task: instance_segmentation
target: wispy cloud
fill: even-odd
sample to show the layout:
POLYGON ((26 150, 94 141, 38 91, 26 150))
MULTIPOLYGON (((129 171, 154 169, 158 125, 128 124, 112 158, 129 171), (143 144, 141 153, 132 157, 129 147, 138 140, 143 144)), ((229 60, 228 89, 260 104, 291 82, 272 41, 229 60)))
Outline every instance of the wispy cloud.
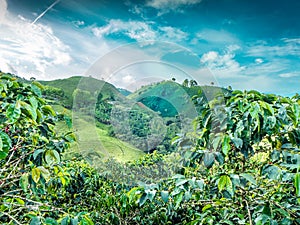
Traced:
POLYGON ((185 32, 177 28, 176 28, 169 26, 165 26, 163 27, 159 27, 159 29, 161 32, 162 38, 168 40, 174 40, 179 41, 184 40, 188 38, 188 33, 185 32))
POLYGON ((7 9, 7 4, 6 0, 0 0, 0 26, 2 22, 5 18, 5 16, 7 9))
POLYGON ((111 19, 107 25, 100 27, 96 27, 92 29, 93 33, 98 37, 109 36, 107 35, 113 34, 117 34, 117 33, 125 35, 133 40, 142 41, 154 40, 156 37, 156 32, 150 27, 149 23, 138 21, 128 21, 128 22, 117 19, 111 19))
POLYGON ((151 7, 159 11, 159 15, 161 15, 172 11, 181 12, 182 12, 182 8, 189 6, 195 5, 201 2, 201 0, 175 0, 177 1, 171 0, 149 0, 146 2, 146 6, 151 7))
POLYGON ((102 37, 107 36, 114 34, 120 34, 137 41, 146 41, 161 40, 165 40, 182 41, 188 37, 187 33, 177 28, 169 26, 161 26, 155 27, 155 22, 132 21, 125 21, 117 19, 111 19, 107 25, 100 27, 94 27, 92 30, 94 34, 98 37, 102 37))
POLYGON ((14 65, 12 66, 14 67, 1 65, 8 72, 13 72, 26 77, 35 76, 46 77, 48 68, 64 65, 65 66, 71 62, 72 58, 69 53, 69 47, 62 42, 54 33, 51 27, 40 24, 33 24, 28 20, 21 16, 10 15, 8 11, 7 16, 8 17, 2 25, 0 36, 0 61, 6 62, 6 64, 14 65))
POLYGON ((217 44, 221 43, 224 44, 234 43, 238 43, 240 42, 238 38, 230 32, 223 30, 205 29, 204 29, 197 33, 196 33, 194 41, 198 41, 201 42, 205 41, 205 42, 217 44))
POLYGON ((200 61, 203 65, 207 67, 219 75, 224 78, 225 77, 227 78, 232 77, 236 77, 246 68, 242 66, 233 58, 235 58, 235 54, 234 52, 239 49, 238 46, 228 46, 226 50, 222 53, 220 53, 216 51, 210 51, 202 55, 200 59, 200 61))
POLYGON ((283 73, 279 74, 279 77, 284 78, 299 77, 300 75, 300 70, 299 72, 295 72, 283 73))
POLYGON ((34 24, 42 17, 51 9, 58 3, 61 1, 59 0, 57 0, 53 3, 44 11, 38 16, 37 15, 36 19, 31 23, 34 24))
POLYGON ((260 57, 272 57, 293 56, 300 56, 300 38, 296 39, 296 38, 291 39, 286 38, 282 39, 281 40, 281 41, 275 44, 271 44, 266 42, 267 41, 262 41, 249 46, 247 51, 246 52, 247 56, 260 57))

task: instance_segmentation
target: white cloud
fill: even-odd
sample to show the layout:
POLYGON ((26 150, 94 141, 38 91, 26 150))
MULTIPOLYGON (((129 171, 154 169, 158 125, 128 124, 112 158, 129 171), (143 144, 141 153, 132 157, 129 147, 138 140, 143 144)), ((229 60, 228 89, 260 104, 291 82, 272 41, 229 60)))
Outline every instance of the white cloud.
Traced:
POLYGON ((106 26, 98 27, 93 28, 92 30, 94 34, 98 37, 101 37, 115 33, 121 33, 127 36, 132 39, 139 41, 145 41, 154 40, 156 37, 156 33, 151 27, 148 23, 143 22, 139 21, 131 21, 127 22, 117 19, 113 19, 109 21, 109 22, 106 26))
POLYGON ((76 20, 78 21, 73 21, 73 24, 77 27, 81 27, 85 25, 85 22, 80 20, 76 20))
POLYGON ((215 51, 211 51, 207 53, 206 53, 201 57, 200 61, 203 63, 210 63, 216 61, 216 59, 220 58, 219 57, 219 53, 215 51))
POLYGON ((20 76, 30 77, 34 75, 36 76, 45 77, 47 74, 47 69, 56 66, 66 66, 71 62, 72 58, 69 53, 69 47, 64 44, 54 33, 51 27, 39 23, 33 24, 28 20, 21 16, 12 15, 7 11, 6 17, 1 26, 0 41, 0 61, 5 61, 14 66, 14 71, 8 71, 13 73, 17 72, 20 76))
POLYGON ((0 0, 0 26, 1 24, 5 18, 5 17, 7 10, 7 4, 6 0, 0 0))
POLYGON ((153 22, 131 21, 123 21, 119 19, 111 19, 107 25, 100 27, 93 27, 92 31, 94 35, 101 38, 113 34, 122 34, 134 40, 139 41, 169 40, 180 41, 187 39, 188 34, 180 30, 180 29, 168 26, 164 26, 154 29, 153 22))
POLYGON ((180 29, 168 26, 164 26, 166 27, 162 27, 158 28, 163 32, 163 38, 167 40, 185 40, 188 36, 188 34, 180 30, 180 29))
POLYGON ((284 78, 299 77, 300 76, 300 72, 291 72, 287 73, 283 73, 279 74, 279 77, 284 78))
POLYGON ((234 51, 238 49, 239 48, 234 48, 229 46, 224 54, 220 54, 219 52, 214 51, 210 51, 202 55, 201 59, 200 57, 200 62, 216 73, 216 75, 219 75, 225 77, 233 77, 238 76, 241 71, 245 69, 245 67, 240 66, 240 65, 234 58, 235 56, 234 51))
POLYGON ((300 56, 300 38, 290 39, 285 38, 275 45, 271 45, 265 42, 257 43, 253 45, 248 47, 248 51, 245 53, 249 56, 258 57, 272 57, 293 56, 300 56))
POLYGON ((4 59, 1 59, 0 62, 0 70, 3 72, 8 73, 12 73, 14 74, 18 72, 11 66, 10 62, 4 59))
POLYGON ((159 11, 159 15, 167 13, 171 11, 173 11, 182 12, 181 8, 188 6, 191 6, 197 4, 201 2, 201 0, 175 0, 177 1, 171 0, 150 0, 146 2, 146 6, 154 8, 158 10, 159 11))
POLYGON ((237 43, 240 41, 234 35, 224 30, 205 29, 203 29, 203 30, 197 33, 194 41, 203 41, 211 43, 219 44, 220 43, 237 43))
POLYGON ((256 64, 260 64, 264 62, 265 61, 261 58, 256 58, 255 61, 256 64))
POLYGON ((135 82, 135 80, 133 76, 129 74, 128 74, 123 77, 122 78, 122 82, 126 85, 128 85, 134 82, 135 82))

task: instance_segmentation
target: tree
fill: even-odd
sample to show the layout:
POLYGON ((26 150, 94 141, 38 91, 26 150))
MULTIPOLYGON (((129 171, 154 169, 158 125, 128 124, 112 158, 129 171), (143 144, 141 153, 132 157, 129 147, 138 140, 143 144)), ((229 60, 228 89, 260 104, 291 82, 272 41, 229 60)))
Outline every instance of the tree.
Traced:
POLYGON ((185 79, 182 84, 184 87, 188 87, 188 83, 189 83, 188 79, 185 79))
POLYGON ((198 85, 198 82, 197 84, 196 80, 190 80, 190 87, 198 85))
POLYGON ((93 98, 92 94, 88 91, 79 89, 75 89, 73 93, 73 97, 74 101, 75 104, 73 105, 74 109, 81 109, 85 108, 92 105, 90 104, 93 103, 93 98))
POLYGON ((47 105, 41 91, 42 85, 35 81, 28 83, 19 82, 16 77, 6 74, 0 73, 0 103, 1 107, 0 126, 0 197, 1 204, 0 213, 0 224, 57 224, 54 218, 58 219, 70 216, 65 210, 53 203, 53 197, 57 195, 57 189, 63 194, 64 186, 68 185, 69 175, 64 169, 61 163, 61 154, 68 146, 73 137, 71 133, 67 135, 58 135, 54 130, 54 124, 57 118, 55 113, 51 106, 47 105))

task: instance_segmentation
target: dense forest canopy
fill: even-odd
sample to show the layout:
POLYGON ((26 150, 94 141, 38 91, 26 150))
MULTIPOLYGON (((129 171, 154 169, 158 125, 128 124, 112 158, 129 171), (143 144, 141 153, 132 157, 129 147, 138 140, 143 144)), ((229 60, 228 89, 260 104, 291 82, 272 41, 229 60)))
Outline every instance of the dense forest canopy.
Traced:
MULTIPOLYGON (((187 101, 192 101, 196 110, 196 115, 192 118, 186 118, 176 113, 164 116, 151 110, 151 105, 155 99, 142 96, 152 96, 158 96, 158 91, 171 85, 170 80, 125 96, 110 84, 101 84, 104 92, 97 92, 97 86, 90 92, 71 83, 68 90, 58 87, 51 87, 51 83, 23 80, 11 74, 0 73, 0 103, 1 107, 0 126, 0 224, 60 224, 64 225, 87 224, 269 224, 300 224, 300 96, 286 97, 254 91, 227 90, 214 92, 215 88, 202 87, 193 82, 175 85, 189 92, 187 101), (106 159, 99 155, 84 154, 67 149, 76 147, 76 131, 72 127, 71 117, 65 108, 61 113, 54 109, 58 105, 70 108, 84 119, 95 118, 101 135, 117 144, 112 148, 117 148, 124 152, 121 141, 129 142, 144 152, 138 159, 121 162, 112 158, 106 159), (141 147, 146 137, 151 137, 152 143, 156 140, 161 141, 149 149, 141 147), (130 108, 123 106, 139 98, 144 99, 143 104, 136 104, 130 108), (129 124, 118 122, 118 117, 122 122, 125 111, 129 116, 129 124), (73 98, 84 96, 83 101, 78 101, 72 106, 73 98), (158 140, 159 132, 164 127, 164 137, 158 140), (89 99, 94 99, 95 103, 90 109, 89 99), (204 93, 210 93, 215 98, 206 98, 204 93), (154 125, 150 122, 159 117, 154 125)), ((68 78, 60 83, 68 86, 68 78)), ((170 95, 162 91, 163 96, 170 95)), ((166 103, 161 107, 169 107, 166 103)))

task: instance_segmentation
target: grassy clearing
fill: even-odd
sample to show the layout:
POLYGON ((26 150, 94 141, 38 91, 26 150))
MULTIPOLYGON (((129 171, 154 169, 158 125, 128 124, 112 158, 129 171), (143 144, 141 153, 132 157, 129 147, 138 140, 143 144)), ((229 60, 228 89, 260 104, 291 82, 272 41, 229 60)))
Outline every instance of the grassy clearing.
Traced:
MULTIPOLYGON (((72 144, 70 149, 66 152, 65 157, 71 157, 78 153, 90 157, 96 156, 102 159, 105 158, 114 158, 120 162, 124 162, 137 159, 146 154, 141 150, 136 148, 131 145, 116 138, 108 136, 107 130, 96 127, 93 118, 84 115, 76 114, 74 121, 73 121, 75 133, 78 140, 72 144)), ((70 131, 64 122, 59 122, 56 127, 56 130, 60 133, 70 131)), ((71 116, 71 112, 61 106, 54 106, 53 108, 58 112, 63 112, 67 115, 71 116)))

